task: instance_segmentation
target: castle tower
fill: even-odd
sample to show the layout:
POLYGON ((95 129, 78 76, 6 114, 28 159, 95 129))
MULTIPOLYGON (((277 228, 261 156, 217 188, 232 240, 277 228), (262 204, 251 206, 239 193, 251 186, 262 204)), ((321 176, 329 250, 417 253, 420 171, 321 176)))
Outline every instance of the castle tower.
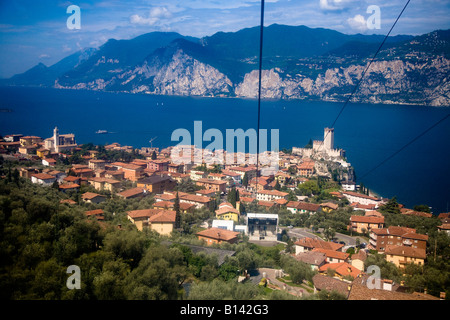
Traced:
POLYGON ((57 127, 55 127, 53 137, 54 142, 54 146, 55 152, 59 152, 59 131, 57 127))
POLYGON ((333 150, 334 148, 334 128, 325 128, 324 131, 324 144, 325 150, 333 150))

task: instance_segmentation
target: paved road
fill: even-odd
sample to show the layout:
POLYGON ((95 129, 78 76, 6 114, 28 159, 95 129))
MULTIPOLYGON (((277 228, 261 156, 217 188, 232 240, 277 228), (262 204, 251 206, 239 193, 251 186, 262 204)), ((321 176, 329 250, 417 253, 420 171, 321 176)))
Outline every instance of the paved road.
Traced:
MULTIPOLYGON (((321 239, 321 238, 311 232, 311 230, 306 228, 290 228, 292 229, 287 229, 288 234, 290 237, 303 238, 307 237, 315 239, 321 239)), ((344 241, 346 245, 348 245, 352 246, 356 245, 356 238, 359 238, 357 237, 353 237, 339 233, 335 233, 335 239, 338 241, 344 241)), ((363 241, 365 240, 361 239, 360 238, 362 244, 363 241)))

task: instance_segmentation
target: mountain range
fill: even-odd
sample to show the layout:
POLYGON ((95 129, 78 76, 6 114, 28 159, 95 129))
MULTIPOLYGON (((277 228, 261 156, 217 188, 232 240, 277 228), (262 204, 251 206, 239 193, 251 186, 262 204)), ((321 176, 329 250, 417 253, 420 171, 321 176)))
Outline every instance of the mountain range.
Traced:
MULTIPOLYGON (((25 86, 38 86, 71 89, 79 89, 167 95, 256 98, 258 88, 259 26, 232 32, 220 32, 208 37, 199 38, 189 37, 173 32, 154 32, 145 34, 129 40, 109 40, 99 48, 88 48, 77 52, 48 67, 41 63, 25 72, 0 81, 0 85, 25 86)), ((262 97, 276 99, 307 99, 327 101, 345 101, 360 79, 364 70, 384 39, 384 35, 349 35, 328 29, 274 24, 264 28, 262 97)), ((353 98, 354 102, 410 104, 436 106, 450 106, 450 30, 439 30, 418 36, 400 35, 388 38, 366 74, 353 98)))

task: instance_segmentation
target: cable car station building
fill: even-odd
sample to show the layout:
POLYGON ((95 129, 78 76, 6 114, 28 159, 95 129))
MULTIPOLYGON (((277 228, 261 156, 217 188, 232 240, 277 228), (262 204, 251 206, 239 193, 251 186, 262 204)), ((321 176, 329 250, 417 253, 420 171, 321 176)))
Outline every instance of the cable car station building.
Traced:
POLYGON ((278 214, 253 213, 248 213, 246 221, 247 225, 247 234, 250 241, 277 241, 278 235, 278 214))

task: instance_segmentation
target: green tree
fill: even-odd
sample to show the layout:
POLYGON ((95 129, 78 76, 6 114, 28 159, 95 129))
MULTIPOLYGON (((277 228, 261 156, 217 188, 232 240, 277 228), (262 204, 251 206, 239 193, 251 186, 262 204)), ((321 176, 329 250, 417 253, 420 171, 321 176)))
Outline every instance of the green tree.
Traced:
POLYGON ((175 228, 177 229, 181 228, 181 216, 180 205, 180 201, 179 196, 177 191, 176 196, 174 203, 174 211, 176 212, 175 221, 175 228))
POLYGON ((400 212, 399 203, 398 205, 397 199, 395 196, 394 197, 388 200, 386 204, 379 207, 378 211, 383 212, 381 213, 399 214, 400 212))
POLYGON ((244 173, 243 179, 242 180, 242 184, 246 187, 248 186, 249 180, 247 173, 244 173))

